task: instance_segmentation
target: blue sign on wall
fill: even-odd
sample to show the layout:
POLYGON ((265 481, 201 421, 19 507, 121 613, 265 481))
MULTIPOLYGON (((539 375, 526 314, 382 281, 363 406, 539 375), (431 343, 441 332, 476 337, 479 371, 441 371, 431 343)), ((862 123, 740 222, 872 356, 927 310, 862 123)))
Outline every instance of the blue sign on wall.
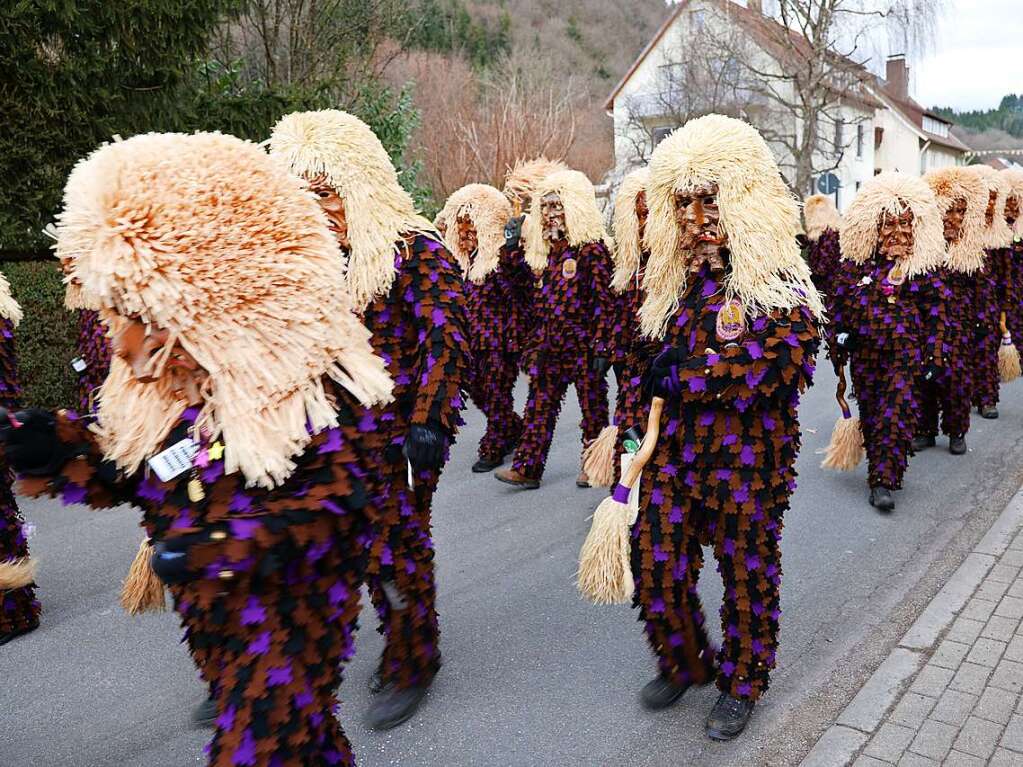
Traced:
POLYGON ((834 173, 829 172, 818 176, 817 185, 818 192, 825 195, 830 195, 834 194, 838 191, 840 184, 838 177, 834 173))

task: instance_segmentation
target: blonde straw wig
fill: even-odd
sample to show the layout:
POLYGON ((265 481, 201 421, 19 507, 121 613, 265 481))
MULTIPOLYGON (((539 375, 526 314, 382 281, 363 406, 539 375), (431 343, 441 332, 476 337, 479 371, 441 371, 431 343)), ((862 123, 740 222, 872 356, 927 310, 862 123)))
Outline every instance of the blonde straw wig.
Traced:
MULTIPOLYGON (((1011 243, 1013 234, 1004 217, 1004 207, 1010 192, 1010 184, 1004 175, 990 166, 982 164, 967 167, 967 169, 979 175, 989 193, 993 191, 997 194, 992 222, 990 226, 985 224, 984 247, 995 249, 1006 247, 1011 243)), ((987 207, 987 199, 985 199, 984 211, 987 207)))
POLYGON ((504 228, 512 213, 511 205, 502 193, 494 187, 484 184, 468 184, 450 195, 439 217, 446 223, 446 244, 449 251, 453 253, 470 281, 479 284, 498 267, 501 249, 505 243, 504 228), (475 254, 461 252, 459 243, 457 219, 461 215, 469 218, 477 233, 477 249, 475 254))
POLYGON ((739 300, 750 318, 779 309, 806 306, 818 318, 824 317, 824 308, 796 239, 801 230, 798 206, 782 180, 772 154, 760 134, 744 121, 718 115, 709 115, 691 121, 660 143, 652 155, 646 201, 650 210, 645 239, 650 255, 643 282, 646 297, 640 311, 641 327, 648 337, 660 339, 687 286, 688 271, 675 214, 675 194, 704 184, 717 183, 721 233, 727 235, 731 261, 725 283, 726 298, 739 300))
POLYGON ((310 179, 322 175, 343 201, 351 246, 348 276, 348 283, 357 312, 363 310, 372 300, 389 293, 395 277, 395 257, 398 252, 398 240, 406 233, 422 233, 441 240, 431 222, 419 214, 410 196, 399 184, 396 171, 380 140, 366 124, 354 116, 338 109, 292 113, 282 118, 273 129, 269 144, 271 153, 282 158, 294 174, 310 179))
POLYGON ((531 160, 518 160, 514 167, 508 169, 505 180, 504 193, 511 204, 523 207, 526 200, 532 198, 535 189, 545 178, 553 173, 570 169, 567 165, 559 160, 550 160, 542 156, 531 160))
POLYGON ((155 383, 139 383, 124 360, 115 356, 101 394, 96 428, 100 447, 121 468, 131 473, 157 451, 187 405, 176 398, 162 365, 176 341, 208 372, 200 423, 226 443, 226 471, 241 471, 249 483, 272 488, 287 478, 310 439, 307 422, 315 432, 338 424, 322 378, 328 375, 368 405, 388 401, 392 387, 383 360, 372 353, 369 333, 353 313, 345 286, 344 258, 321 210, 303 182, 256 145, 224 134, 147 134, 101 147, 74 168, 65 187, 63 212, 58 216, 58 254, 91 305, 100 305, 104 319, 115 331, 130 317, 170 333, 166 349, 154 357, 155 383))
POLYGON ((23 316, 23 311, 12 295, 10 285, 4 274, 0 273, 0 317, 11 321, 15 327, 19 324, 23 316))
POLYGON ((842 219, 831 196, 821 195, 811 195, 805 199, 803 209, 805 225, 805 231, 807 238, 816 242, 824 232, 829 229, 839 231, 842 223, 842 219))
POLYGON ((865 182, 843 217, 840 233, 841 258, 860 264, 873 260, 877 245, 879 224, 883 214, 898 215, 908 208, 913 214, 913 250, 903 264, 907 276, 912 277, 927 273, 940 266, 945 256, 942 221, 934 194, 926 182, 917 177, 898 172, 884 172, 865 182))
POLYGON ((542 271, 547 265, 550 247, 549 243, 543 236, 543 217, 541 213, 541 201, 543 197, 552 194, 558 195, 564 207, 568 243, 571 248, 591 242, 602 241, 611 249, 611 240, 606 231, 603 216, 597 204, 593 185, 582 172, 571 170, 564 170, 552 174, 544 179, 534 190, 530 212, 524 223, 523 230, 526 246, 525 260, 535 272, 542 271))
MULTIPOLYGON (((1010 197, 1015 197, 1023 210, 1023 168, 1014 167, 1001 171, 1008 189, 1006 196, 1006 201, 1010 197)), ((1023 215, 1017 218, 1012 230, 1015 235, 1023 235, 1023 215)))
POLYGON ((952 166, 929 172, 922 177, 932 190, 936 199, 939 215, 944 217, 955 201, 961 198, 966 200, 967 207, 959 239, 947 248, 944 265, 956 272, 971 273, 983 267, 985 242, 984 215, 988 200, 988 190, 979 175, 962 167, 952 166))
POLYGON ((649 169, 645 167, 633 171, 624 177, 615 198, 613 221, 615 246, 613 251, 614 273, 611 286, 614 291, 620 293, 628 288, 640 269, 643 244, 640 237, 639 222, 636 210, 636 201, 640 193, 645 191, 649 176, 649 169))

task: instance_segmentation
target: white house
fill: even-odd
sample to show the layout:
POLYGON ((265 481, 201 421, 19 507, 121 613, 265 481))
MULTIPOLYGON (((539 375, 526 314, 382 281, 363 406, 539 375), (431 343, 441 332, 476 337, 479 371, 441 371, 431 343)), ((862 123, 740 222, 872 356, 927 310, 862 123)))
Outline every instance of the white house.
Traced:
MULTIPOLYGON (((614 124, 615 178, 647 160, 652 149, 662 138, 694 115, 715 111, 742 117, 757 125, 773 148, 783 172, 794 167, 790 137, 799 135, 800 125, 793 112, 778 109, 776 100, 766 97, 760 80, 752 81, 752 72, 763 73, 783 101, 790 101, 785 80, 770 80, 769 75, 782 75, 786 51, 807 42, 794 31, 784 47, 777 43, 780 26, 762 13, 760 0, 748 0, 744 5, 732 0, 681 0, 612 92, 604 105, 614 124), (746 64, 740 68, 734 57, 739 50, 746 64)), ((821 128, 830 132, 815 156, 814 168, 828 169, 839 179, 835 202, 844 210, 862 183, 882 170, 897 169, 914 173, 963 161, 967 148, 949 134, 950 122, 916 104, 908 95, 908 72, 902 57, 891 58, 884 80, 850 63, 848 68, 854 80, 846 83, 821 128)))

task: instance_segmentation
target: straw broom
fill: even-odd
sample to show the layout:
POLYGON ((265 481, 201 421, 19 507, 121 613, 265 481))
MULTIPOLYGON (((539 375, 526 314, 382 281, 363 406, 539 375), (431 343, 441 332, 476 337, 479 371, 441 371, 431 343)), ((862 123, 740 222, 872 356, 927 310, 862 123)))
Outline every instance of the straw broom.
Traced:
POLYGON ((122 607, 129 615, 136 615, 146 612, 164 612, 166 608, 164 585, 152 568, 152 541, 146 537, 141 543, 122 587, 120 601, 122 607))
POLYGON ((998 354, 998 369, 1001 383, 1009 383, 1020 377, 1022 373, 1020 355, 1012 340, 1011 335, 1007 327, 1005 312, 1002 312, 1000 318, 1000 326, 1002 334, 1002 339, 998 354))
POLYGON ((641 445, 612 495, 601 502, 594 513, 591 528, 581 549, 577 583, 580 593, 595 604, 626 604, 635 590, 630 561, 630 530, 635 521, 635 511, 628 506, 629 495, 654 451, 658 438, 660 418, 664 403, 662 398, 654 397, 651 404, 646 435, 641 445))
POLYGON ((36 567, 35 561, 27 557, 0 562, 0 591, 20 588, 31 584, 35 581, 36 567))
POLYGON ((617 426, 611 425, 604 428, 597 437, 583 450, 582 463, 583 470, 588 477, 592 487, 610 487, 613 481, 614 474, 613 469, 615 446, 617 441, 618 431, 617 426))
POLYGON ((856 468, 864 457, 863 438, 859 419, 852 416, 850 408, 845 398, 847 384, 844 366, 837 367, 838 381, 836 399, 841 409, 842 416, 836 423, 826 450, 825 457, 821 464, 822 468, 843 471, 850 471, 856 468))

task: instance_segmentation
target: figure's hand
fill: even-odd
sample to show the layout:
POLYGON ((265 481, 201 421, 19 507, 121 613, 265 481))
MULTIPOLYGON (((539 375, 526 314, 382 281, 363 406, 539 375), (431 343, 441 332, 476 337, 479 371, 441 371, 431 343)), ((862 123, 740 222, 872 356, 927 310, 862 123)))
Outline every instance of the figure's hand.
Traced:
POLYGON ((415 424, 410 427, 404 443, 404 454, 415 469, 432 469, 439 468, 443 463, 447 438, 443 430, 432 424, 421 425, 415 424))
POLYGON ((62 465, 65 453, 56 435, 56 422, 53 414, 45 410, 37 408, 12 413, 0 407, 0 437, 7 460, 16 472, 27 475, 46 475, 54 472, 62 465))
POLYGON ((610 361, 608 357, 604 356, 596 356, 592 359, 591 366, 591 370, 592 370, 602 377, 605 376, 610 366, 610 361))
POLYGON ((856 349, 856 339, 852 332, 845 328, 837 328, 834 336, 835 346, 840 350, 846 354, 856 349))
POLYGON ((936 363, 932 361, 925 366, 923 381, 930 382, 937 380, 940 376, 943 369, 936 363))
POLYGON ((683 347, 672 347, 654 358, 649 367, 643 381, 644 389, 651 395, 667 399, 677 397, 681 389, 678 373, 678 368, 689 356, 688 350, 683 347))
POLYGON ((504 230, 505 244, 507 250, 515 250, 519 245, 524 216, 512 217, 506 222, 504 230))

